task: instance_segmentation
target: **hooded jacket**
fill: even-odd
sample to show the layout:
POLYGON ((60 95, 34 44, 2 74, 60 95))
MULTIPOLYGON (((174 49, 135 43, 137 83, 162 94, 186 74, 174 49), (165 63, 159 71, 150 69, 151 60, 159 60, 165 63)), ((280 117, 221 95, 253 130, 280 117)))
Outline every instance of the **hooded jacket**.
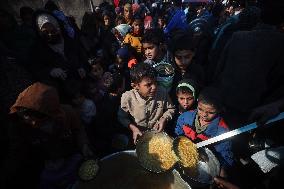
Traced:
MULTIPOLYGON (((76 153, 88 142, 86 134, 80 122, 79 116, 76 113, 70 106, 60 104, 57 92, 53 87, 37 82, 27 88, 21 93, 19 95, 15 103, 10 109, 10 118, 9 125, 7 125, 7 133, 9 141, 7 149, 3 149, 4 154, 0 166, 0 188, 7 188, 4 185, 10 186, 17 185, 17 181, 22 182, 33 182, 28 179, 23 179, 34 175, 39 175, 45 160, 54 160, 63 158, 67 158, 76 153), (43 122, 36 127, 26 123, 17 115, 20 108, 26 108, 45 115, 48 117, 43 122), (49 130, 45 130, 44 128, 49 122, 49 130)), ((33 180, 37 178, 32 178, 33 180)))
MULTIPOLYGON (((228 127, 222 118, 220 117, 219 116, 212 120, 212 122, 207 126, 206 130, 198 134, 195 130, 194 122, 197 115, 197 110, 193 110, 195 111, 191 111, 185 112, 179 116, 175 130, 175 134, 178 135, 184 135, 191 139, 191 140, 196 142, 196 141, 200 140, 202 141, 211 138, 229 131, 228 127)), ((229 141, 224 141, 214 145, 214 151, 217 153, 215 154, 220 162, 220 164, 224 167, 228 167, 232 166, 234 161, 233 158, 233 154, 231 150, 231 142, 229 141)))
POLYGON ((36 146, 42 153, 43 159, 50 159, 66 157, 80 150, 84 144, 89 143, 85 132, 80 122, 79 115, 78 116, 71 106, 65 105, 60 105, 58 95, 54 88, 44 84, 37 82, 25 89, 18 97, 14 105, 10 108, 11 120, 11 124, 8 129, 9 131, 9 137, 12 142, 10 144, 8 153, 17 154, 17 158, 27 158, 30 154, 21 153, 24 149, 28 151, 36 146), (47 116, 47 117, 43 123, 36 127, 32 127, 31 125, 25 123, 16 115, 20 108, 26 108, 47 116), (52 132, 47 132, 44 128, 48 122, 52 125, 48 127, 52 132))

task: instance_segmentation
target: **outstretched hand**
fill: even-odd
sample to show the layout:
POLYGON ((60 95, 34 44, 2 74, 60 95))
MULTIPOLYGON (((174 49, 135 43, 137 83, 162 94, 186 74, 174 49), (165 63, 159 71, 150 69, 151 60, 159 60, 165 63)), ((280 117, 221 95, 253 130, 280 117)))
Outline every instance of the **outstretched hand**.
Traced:
POLYGON ((281 113, 278 103, 270 103, 272 104, 265 105, 257 108, 253 110, 249 118, 250 121, 256 121, 259 126, 264 125, 269 119, 273 118, 279 114, 280 113, 281 113))
POLYGON ((153 128, 155 130, 158 132, 160 132, 164 130, 166 123, 166 119, 162 118, 159 120, 160 121, 156 123, 153 128))
POLYGON ((133 135, 133 140, 135 145, 137 141, 137 138, 140 136, 142 136, 142 132, 140 131, 138 127, 137 128, 134 124, 130 124, 129 127, 132 131, 133 135))
POLYGON ((216 177, 215 176, 214 181, 218 188, 225 189, 240 189, 239 187, 222 178, 218 177, 216 177))

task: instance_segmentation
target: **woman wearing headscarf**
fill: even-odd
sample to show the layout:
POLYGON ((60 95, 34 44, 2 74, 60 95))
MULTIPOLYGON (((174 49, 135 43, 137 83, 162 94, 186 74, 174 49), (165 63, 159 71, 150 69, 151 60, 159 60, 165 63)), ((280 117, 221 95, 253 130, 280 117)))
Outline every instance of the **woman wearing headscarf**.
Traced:
POLYGON ((44 11, 40 11, 35 14, 34 21, 34 25, 36 29, 39 38, 38 42, 34 47, 31 52, 31 60, 29 67, 34 76, 36 80, 45 82, 53 84, 57 84, 68 79, 80 79, 84 78, 86 74, 81 56, 81 50, 79 45, 77 41, 69 37, 61 28, 57 19, 49 13, 44 11))

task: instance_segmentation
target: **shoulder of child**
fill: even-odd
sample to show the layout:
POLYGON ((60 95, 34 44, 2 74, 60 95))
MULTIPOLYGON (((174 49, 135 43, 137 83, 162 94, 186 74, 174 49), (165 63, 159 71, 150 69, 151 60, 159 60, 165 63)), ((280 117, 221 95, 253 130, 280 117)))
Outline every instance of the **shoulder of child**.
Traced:
POLYGON ((135 93, 135 89, 133 89, 128 91, 127 91, 123 93, 121 97, 121 101, 126 101, 134 97, 135 93))
POLYGON ((178 118, 178 119, 189 120, 190 121, 194 119, 195 115, 196 115, 194 110, 189 110, 191 111, 187 111, 181 114, 178 118))
POLYGON ((220 118, 218 125, 219 129, 218 128, 219 132, 226 132, 230 130, 227 124, 223 118, 220 118))
POLYGON ((167 95, 168 94, 167 89, 161 86, 158 86, 157 91, 158 95, 167 95))

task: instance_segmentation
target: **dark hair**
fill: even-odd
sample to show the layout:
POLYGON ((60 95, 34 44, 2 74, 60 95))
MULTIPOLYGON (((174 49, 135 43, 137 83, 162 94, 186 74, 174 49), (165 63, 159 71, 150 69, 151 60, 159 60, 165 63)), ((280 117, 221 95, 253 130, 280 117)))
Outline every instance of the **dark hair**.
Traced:
POLYGON ((34 11, 31 7, 25 6, 24 6, 20 8, 20 16, 23 21, 25 19, 23 18, 27 15, 33 15, 34 11))
POLYGON ((224 106, 222 102, 222 96, 218 89, 213 87, 205 87, 200 93, 198 97, 198 102, 203 102, 201 103, 212 105, 218 112, 222 112, 224 110, 224 106))
POLYGON ((51 11, 51 12, 55 10, 59 10, 59 8, 54 1, 50 0, 48 0, 44 7, 46 10, 51 11))
POLYGON ((146 31, 141 41, 141 43, 152 43, 158 46, 162 43, 166 42, 165 41, 165 39, 163 31, 160 29, 150 29, 146 31))
POLYGON ((176 90, 176 94, 181 93, 189 93, 193 94, 195 100, 196 98, 198 88, 197 85, 193 80, 189 79, 184 79, 180 81, 177 86, 176 90), (179 86, 180 84, 184 84, 184 83, 189 85, 193 87, 192 88, 195 90, 193 91, 189 87, 185 86, 179 86))
POLYGON ((102 13, 102 17, 107 16, 111 18, 112 18, 112 13, 107 10, 104 10, 102 13))
POLYGON ((107 92, 112 93, 117 93, 119 88, 122 87, 123 83, 123 78, 121 74, 119 73, 113 73, 112 75, 111 73, 111 78, 109 78, 109 81, 103 81, 103 84, 107 91, 107 92))
POLYGON ((196 42, 194 40, 192 31, 185 32, 177 31, 172 38, 170 42, 170 50, 172 53, 174 55, 176 51, 181 50, 190 50, 194 51, 195 50, 196 42))
POLYGON ((137 15, 136 15, 134 16, 133 17, 133 22, 138 20, 142 22, 143 22, 143 18, 141 16, 137 15))
POLYGON ((157 75, 155 70, 151 65, 144 63, 138 63, 130 70, 130 74, 131 82, 135 84, 139 83, 144 79, 142 78, 147 78, 156 79, 156 75, 157 75))
POLYGON ((126 20, 125 19, 122 15, 118 15, 115 20, 115 24, 117 25, 118 21, 122 21, 122 24, 126 24, 126 20))

